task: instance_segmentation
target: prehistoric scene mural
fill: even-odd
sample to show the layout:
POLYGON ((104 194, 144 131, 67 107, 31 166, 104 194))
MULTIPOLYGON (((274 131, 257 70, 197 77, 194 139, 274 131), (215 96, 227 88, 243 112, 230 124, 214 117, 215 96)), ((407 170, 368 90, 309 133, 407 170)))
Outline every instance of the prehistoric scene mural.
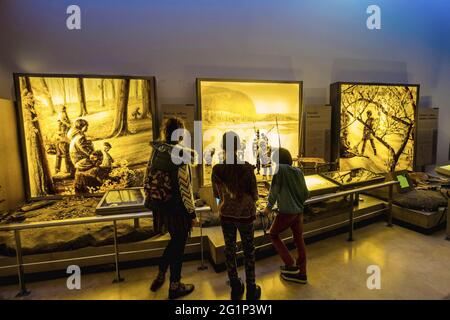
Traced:
POLYGON ((340 84, 340 169, 347 170, 354 168, 364 168, 374 172, 390 172, 398 170, 413 170, 414 162, 414 135, 416 123, 416 110, 418 95, 418 86, 350 84, 340 84))
POLYGON ((299 154, 299 128, 302 87, 300 82, 256 82, 217 80, 198 80, 199 101, 201 113, 203 137, 203 184, 206 185, 210 183, 211 170, 213 165, 223 160, 223 154, 221 150, 221 143, 222 135, 227 131, 231 130, 240 135, 241 145, 238 155, 240 160, 244 160, 256 166, 256 173, 258 178, 267 179, 273 174, 273 165, 271 159, 271 152, 280 145, 290 151, 294 158, 299 154))
POLYGON ((102 193, 108 190, 142 185, 144 172, 150 153, 149 143, 153 138, 154 78, 114 78, 68 77, 20 75, 16 79, 25 145, 29 186, 29 194, 31 198, 62 195, 102 193))

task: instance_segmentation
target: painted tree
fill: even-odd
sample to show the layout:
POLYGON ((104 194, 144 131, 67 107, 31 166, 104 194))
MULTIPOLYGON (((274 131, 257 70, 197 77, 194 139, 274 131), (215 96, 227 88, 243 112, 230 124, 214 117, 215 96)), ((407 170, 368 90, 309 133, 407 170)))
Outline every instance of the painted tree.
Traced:
POLYGON ((110 138, 125 135, 130 134, 128 127, 128 106, 130 83, 130 79, 121 79, 120 82, 118 99, 117 100, 112 131, 109 136, 110 138))
POLYGON ((104 107, 105 105, 105 79, 100 79, 99 90, 100 88, 100 106, 104 107))
POLYGON ((56 114, 56 112, 51 95, 49 90, 48 85, 45 78, 41 77, 40 79, 40 83, 42 88, 42 93, 47 102, 47 104, 50 109, 52 114, 56 114))
POLYGON ((22 109, 24 121, 24 128, 26 133, 27 145, 27 154, 28 170, 30 185, 30 192, 33 197, 44 196, 50 194, 55 194, 55 190, 47 157, 44 143, 39 122, 39 118, 35 106, 35 100, 29 77, 21 77, 20 79, 21 97, 22 109))
MULTIPOLYGON (((387 171, 395 171, 402 155, 412 153, 414 141, 413 134, 415 126, 415 115, 417 95, 417 88, 405 86, 359 85, 349 85, 341 92, 341 119, 343 126, 341 128, 341 144, 343 138, 348 139, 345 132, 350 135, 348 128, 356 122, 363 126, 366 131, 370 132, 374 139, 380 143, 386 150, 387 155, 385 163, 387 171), (373 126, 368 126, 364 118, 368 110, 373 111, 377 119, 373 126), (344 117, 347 121, 342 121, 344 117)), ((412 156, 409 161, 408 169, 412 169, 412 156)))
POLYGON ((114 79, 110 79, 111 95, 113 100, 116 100, 116 92, 115 81, 114 79))
POLYGON ((66 105, 67 103, 67 94, 66 89, 65 78, 60 78, 58 82, 60 83, 60 86, 63 99, 63 104, 66 105))
POLYGON ((135 87, 134 85, 135 93, 135 98, 138 99, 139 99, 139 88, 140 80, 136 79, 137 80, 134 80, 135 87))
POLYGON ((141 116, 141 118, 150 118, 151 116, 151 107, 150 107, 152 102, 151 99, 151 87, 149 82, 150 81, 145 79, 141 81, 142 97, 142 106, 143 110, 141 116))
POLYGON ((83 78, 77 78, 77 89, 79 105, 80 109, 79 114, 79 118, 88 114, 86 102, 85 90, 84 85, 83 78))

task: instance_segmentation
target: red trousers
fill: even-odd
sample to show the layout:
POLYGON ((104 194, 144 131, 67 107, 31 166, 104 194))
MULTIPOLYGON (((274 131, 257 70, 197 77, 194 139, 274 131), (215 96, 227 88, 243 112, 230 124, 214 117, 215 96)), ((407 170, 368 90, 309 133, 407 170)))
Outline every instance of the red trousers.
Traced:
POLYGON ((269 232, 271 237, 272 243, 286 266, 293 266, 296 264, 299 268, 301 274, 306 274, 306 252, 303 234, 303 214, 285 214, 279 213, 275 218, 269 232), (296 247, 298 252, 298 257, 296 261, 293 259, 286 246, 280 238, 280 234, 289 228, 291 229, 296 247))

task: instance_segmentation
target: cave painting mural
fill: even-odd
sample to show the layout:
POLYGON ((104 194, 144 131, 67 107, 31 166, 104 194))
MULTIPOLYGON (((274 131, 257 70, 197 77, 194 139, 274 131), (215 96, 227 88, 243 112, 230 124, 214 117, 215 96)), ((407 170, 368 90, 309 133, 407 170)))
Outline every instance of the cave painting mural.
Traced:
POLYGON ((222 160, 221 139, 224 132, 231 130, 239 134, 241 141, 238 157, 254 165, 257 177, 269 177, 273 171, 273 165, 270 160, 271 152, 280 145, 290 151, 294 157, 299 154, 300 146, 300 127, 302 99, 302 82, 234 80, 208 79, 197 79, 198 113, 202 121, 203 141, 203 165, 202 175, 203 184, 209 184, 212 166, 222 160))
POLYGON ((19 110, 19 119, 22 130, 23 146, 27 183, 27 194, 29 198, 42 198, 53 196, 102 193, 110 189, 141 186, 146 165, 150 152, 149 141, 153 139, 154 131, 154 109, 155 103, 154 78, 78 76, 35 75, 19 74, 14 76, 19 110))

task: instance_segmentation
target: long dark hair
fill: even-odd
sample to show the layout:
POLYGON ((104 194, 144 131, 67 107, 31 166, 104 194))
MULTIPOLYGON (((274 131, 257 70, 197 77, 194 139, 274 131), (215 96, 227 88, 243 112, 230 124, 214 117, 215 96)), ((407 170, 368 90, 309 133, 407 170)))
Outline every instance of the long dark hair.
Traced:
POLYGON ((240 147, 240 138, 238 134, 232 131, 227 131, 229 132, 224 133, 222 137, 222 143, 221 145, 224 152, 224 163, 227 164, 236 164, 237 162, 237 153, 240 147))
POLYGON ((279 164, 293 165, 293 160, 291 155, 289 151, 287 149, 283 148, 277 148, 273 153, 272 157, 273 161, 279 164))
POLYGON ((173 132, 177 130, 178 129, 184 129, 185 127, 183 120, 179 118, 175 117, 170 117, 172 118, 169 118, 165 121, 161 130, 161 139, 165 142, 169 144, 176 144, 180 141, 172 141, 171 139, 173 132))
POLYGON ((222 141, 222 148, 224 152, 224 164, 226 165, 224 175, 220 181, 224 186, 227 192, 235 196, 237 192, 240 185, 239 181, 241 177, 241 169, 238 165, 237 156, 237 152, 240 147, 240 139, 238 134, 232 131, 229 131, 223 134, 222 141))

